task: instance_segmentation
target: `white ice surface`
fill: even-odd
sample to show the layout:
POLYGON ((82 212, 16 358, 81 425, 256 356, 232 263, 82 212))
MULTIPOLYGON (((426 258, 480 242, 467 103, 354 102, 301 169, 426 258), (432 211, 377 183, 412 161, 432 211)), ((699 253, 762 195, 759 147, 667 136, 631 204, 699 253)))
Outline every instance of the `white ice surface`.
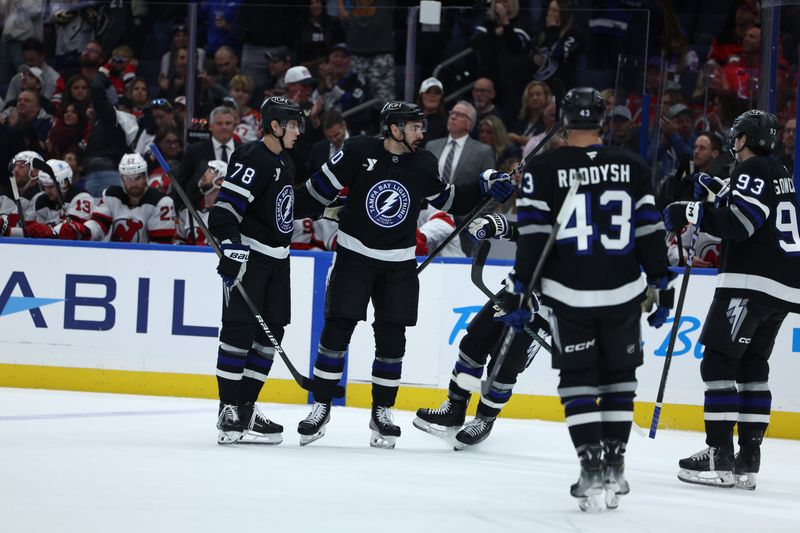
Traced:
POLYGON ((687 485, 676 480, 677 459, 703 448, 702 434, 661 430, 654 441, 632 434, 626 466, 632 494, 623 499, 619 509, 591 516, 581 512, 567 490, 578 474, 577 461, 564 424, 499 419, 489 440, 476 449, 454 453, 444 442, 412 428, 410 412, 395 412, 404 433, 394 451, 369 448, 368 410, 335 407, 326 437, 300 449, 295 424, 307 414, 308 406, 261 405, 267 416, 284 425, 284 442, 278 446, 217 446, 215 429, 216 401, 203 400, 9 389, 0 389, 0 533, 246 532, 482 532, 740 532, 800 532, 800 442, 769 438, 763 445, 762 470, 756 492, 687 485))

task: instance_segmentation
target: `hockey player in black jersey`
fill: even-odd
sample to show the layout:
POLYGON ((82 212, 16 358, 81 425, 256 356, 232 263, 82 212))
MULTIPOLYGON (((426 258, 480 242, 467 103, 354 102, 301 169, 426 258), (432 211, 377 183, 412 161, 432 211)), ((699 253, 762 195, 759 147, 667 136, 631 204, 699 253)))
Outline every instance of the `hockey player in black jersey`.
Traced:
MULTIPOLYGON (((454 449, 459 450, 478 444, 488 438, 497 417, 511 397, 518 376, 529 364, 542 346, 524 333, 516 336, 488 394, 481 395, 475 418, 465 424, 466 410, 472 393, 458 385, 458 373, 464 373, 478 378, 482 377, 487 358, 492 355, 486 373, 491 374, 496 354, 499 348, 498 340, 502 338, 503 324, 494 318, 498 310, 489 299, 470 322, 466 334, 459 343, 459 350, 448 388, 448 396, 438 409, 422 408, 417 410, 414 426, 423 431, 447 440, 454 439, 454 449)), ((517 241, 517 224, 509 221, 502 214, 490 214, 473 219, 467 230, 471 239, 478 241, 488 239, 503 239, 517 241)), ((549 335, 549 327, 545 319, 538 315, 534 319, 533 330, 543 338, 549 335)), ((496 300, 501 300, 501 292, 496 295, 496 300)))
MULTIPOLYGON (((734 122, 731 132, 734 153, 738 163, 730 177, 730 192, 719 205, 705 201, 672 203, 663 211, 667 229, 676 231, 690 223, 722 240, 717 286, 699 341, 705 346, 700 375, 706 385, 704 409, 707 448, 679 462, 679 479, 686 482, 726 487, 755 488, 755 476, 760 466, 760 446, 770 419, 771 394, 768 386, 769 360, 777 333, 788 312, 800 312, 800 227, 798 223, 798 203, 792 176, 777 160, 770 158, 776 144, 778 124, 775 115, 752 109, 739 116, 734 122), (734 457, 733 428, 738 424, 739 451, 734 457)), ((715 195, 719 195, 726 183, 702 174, 699 182, 715 195)))
POLYGON ((261 106, 263 139, 244 144, 235 150, 228 163, 227 173, 209 217, 209 230, 221 244, 222 256, 217 269, 226 286, 217 363, 217 376, 220 398, 218 424, 220 444, 230 444, 240 440, 277 444, 282 441, 282 427, 266 418, 255 403, 272 366, 275 350, 247 307, 239 292, 230 290, 236 282, 240 282, 265 320, 278 342, 282 340, 285 326, 290 323, 290 282, 289 245, 293 231, 295 170, 293 162, 287 153, 302 132, 302 112, 296 104, 282 97, 270 97, 261 106))
MULTIPOLYGON (((348 201, 340 213, 336 257, 326 293, 325 320, 314 368, 314 379, 335 383, 341 379, 344 367, 344 355, 357 322, 366 319, 367 305, 371 299, 375 309, 374 331, 376 348, 372 371, 371 446, 392 448, 401 431, 393 422, 390 408, 394 405, 401 375, 402 359, 405 352, 405 328, 416 324, 419 284, 415 270, 416 226, 422 202, 426 200, 436 208, 456 214, 466 214, 484 198, 490 195, 499 201, 507 198, 516 190, 510 177, 494 170, 476 169, 476 180, 472 183, 456 186, 444 183, 438 175, 438 162, 432 154, 418 150, 425 131, 423 113, 417 105, 391 100, 381 110, 381 123, 384 139, 361 136, 348 139, 340 152, 336 154, 298 190, 298 201, 306 195, 324 205, 330 204, 342 188, 349 187, 348 201)), ((315 395, 311 413, 298 426, 302 444, 307 444, 323 436, 330 416, 331 398, 315 395)))
POLYGON ((567 425, 582 466, 579 479, 570 489, 583 511, 617 507, 619 497, 630 490, 624 476, 624 455, 632 424, 637 368, 643 362, 640 325, 641 307, 648 284, 658 290, 658 308, 647 320, 657 328, 665 322, 672 304, 672 289, 668 289, 668 266, 664 226, 655 205, 649 169, 642 158, 622 148, 601 146, 599 136, 604 103, 596 89, 576 87, 565 96, 561 110, 568 135, 567 145, 536 158, 525 169, 517 202, 519 231, 515 268, 506 280, 503 321, 517 329, 530 320, 538 304, 520 307, 525 292, 573 180, 580 180, 576 195, 565 208, 570 215, 555 237, 555 244, 546 261, 540 282, 543 304, 551 310, 552 365, 561 372, 558 392, 564 407, 567 425), (640 268, 644 269, 648 282, 643 281, 640 268))

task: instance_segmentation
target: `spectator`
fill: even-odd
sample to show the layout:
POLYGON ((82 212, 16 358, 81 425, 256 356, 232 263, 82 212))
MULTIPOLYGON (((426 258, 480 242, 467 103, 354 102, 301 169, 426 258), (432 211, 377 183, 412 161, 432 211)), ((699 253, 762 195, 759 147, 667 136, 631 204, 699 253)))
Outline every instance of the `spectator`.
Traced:
POLYGON ((711 129, 724 140, 728 139, 729 132, 734 120, 742 113, 750 108, 748 101, 738 98, 736 94, 730 91, 719 91, 714 95, 712 111, 707 114, 707 119, 711 129))
MULTIPOLYGON (((178 175, 179 171, 182 151, 182 145, 178 131, 175 129, 167 126, 160 129, 156 135, 154 141, 168 164, 174 175, 178 175)), ((170 194, 172 191, 170 178, 150 152, 146 158, 148 165, 148 187, 157 189, 164 194, 170 194)))
POLYGON ((78 190, 84 190, 84 180, 82 176, 84 169, 84 150, 80 147, 76 145, 66 149, 62 155, 62 159, 69 164, 73 174, 73 185, 78 190))
POLYGON ((112 56, 101 68, 109 79, 116 92, 118 97, 124 96, 126 91, 127 86, 131 83, 136 76, 136 70, 137 62, 130 47, 126 45, 117 46, 112 52, 112 56))
POLYGON ((266 54, 269 64, 269 78, 266 83, 260 99, 264 99, 273 96, 285 95, 286 91, 285 86, 285 75, 289 68, 291 68, 292 60, 291 53, 287 47, 281 46, 266 54))
POLYGON ((538 36, 532 56, 532 74, 534 79, 545 81, 551 78, 559 78, 564 84, 566 88, 575 86, 578 56, 583 53, 583 40, 579 32, 573 28, 572 0, 550 0, 545 20, 546 28, 538 36))
POLYGON ((639 140, 638 129, 634 127, 631 112, 626 106, 615 106, 611 114, 609 122, 612 124, 607 135, 604 136, 604 144, 611 146, 615 146, 625 148, 639 154, 639 140))
POLYGON ((136 77, 131 82, 127 89, 126 94, 131 103, 131 112, 138 118, 142 118, 150 100, 149 93, 149 87, 146 79, 140 77, 136 77))
POLYGON ((174 128, 179 125, 175 121, 173 115, 173 108, 169 101, 163 98, 158 98, 151 101, 149 106, 145 111, 143 116, 140 120, 140 125, 138 137, 135 144, 135 151, 141 155, 147 157, 152 157, 150 154, 150 146, 159 131, 174 128))
POLYGON ((89 131, 88 126, 88 118, 86 114, 86 109, 79 104, 73 103, 69 103, 61 108, 52 127, 49 132, 45 144, 48 157, 60 159, 69 148, 79 145, 85 145, 88 138, 89 131))
MULTIPOLYGON (((694 144, 691 169, 684 173, 677 174, 673 173, 666 176, 658 185, 656 189, 656 206, 661 209, 674 202, 685 200, 693 200, 694 178, 694 173, 707 171, 709 163, 721 154, 721 141, 715 134, 706 132, 698 135, 694 144)), ((724 172, 715 172, 716 176, 724 179, 728 176, 724 172)))
MULTIPOLYGON (((481 169, 494 168, 495 160, 492 148, 473 139, 469 135, 477 118, 477 112, 471 103, 461 100, 450 111, 447 124, 448 136, 444 138, 433 140, 427 143, 425 149, 433 154, 439 161, 439 172, 442 180, 446 183, 461 184, 476 180, 478 176, 475 169, 481 169)), ((462 249, 469 256, 474 246, 463 232, 460 236, 462 249)), ((460 223, 463 217, 456 217, 456 224, 460 223)))
POLYGON ((97 41, 90 41, 84 48, 80 56, 80 66, 78 70, 74 72, 68 72, 58 79, 55 92, 53 96, 53 102, 57 107, 61 103, 64 91, 64 78, 71 80, 74 76, 78 74, 89 83, 93 80, 97 73, 99 68, 103 63, 103 48, 97 41))
POLYGON ((239 117, 239 122, 234 131, 242 141, 252 141, 258 139, 258 132, 261 126, 260 110, 249 107, 253 93, 253 81, 248 75, 237 75, 232 78, 229 84, 229 88, 228 93, 237 105, 239 117))
POLYGON ((43 38, 43 26, 44 0, 7 0, 0 4, 0 20, 3 20, 2 34, 0 36, 0 83, 8 82, 24 62, 22 51, 22 45, 26 39, 35 38, 41 42, 43 38))
MULTIPOLYGON (((735 58, 730 58, 728 62, 723 68, 723 79, 722 83, 723 89, 735 93, 738 98, 750 100, 756 97, 758 89, 758 80, 760 76, 761 29, 757 27, 752 27, 746 31, 742 42, 741 55, 735 58)), ((777 79, 778 91, 785 90, 785 86, 788 82, 788 65, 785 59, 779 54, 777 68, 777 79)))
POLYGON ((92 5, 80 0, 56 0, 51 2, 51 22, 55 25, 56 41, 55 46, 54 67, 60 71, 71 70, 79 66, 80 51, 94 38, 94 30, 97 19, 97 12, 92 5))
MULTIPOLYGON (((522 156, 524 157, 540 143, 555 124, 557 119, 556 114, 556 104, 553 98, 550 98, 550 101, 546 108, 542 118, 544 128, 542 132, 532 136, 525 145, 522 150, 522 156)), ((549 149, 549 144, 543 147, 542 151, 549 149)))
POLYGON ((72 104, 84 105, 87 109, 91 104, 89 89, 89 83, 86 78, 79 74, 76 74, 68 79, 64 93, 61 96, 62 101, 61 106, 72 104))
POLYGON ((301 29, 297 45, 298 63, 308 64, 324 58, 333 44, 345 41, 345 35, 339 20, 328 15, 325 9, 323 0, 309 0, 308 14, 304 14, 300 24, 301 29))
POLYGON ((188 58, 188 52, 187 48, 180 48, 175 53, 174 59, 171 65, 171 69, 167 75, 160 74, 159 79, 160 95, 170 101, 179 95, 185 95, 185 89, 187 76, 188 58))
POLYGON ((708 59, 716 61, 719 65, 724 65, 731 59, 739 57, 742 52, 742 44, 748 30, 756 26, 759 21, 759 12, 754 0, 738 0, 732 5, 733 9, 725 25, 721 38, 713 37, 708 59))
MULTIPOLYGON (((59 73, 45 62, 45 51, 42 42, 34 38, 29 38, 24 41, 21 46, 21 50, 24 63, 28 68, 27 72, 31 71, 35 68, 41 73, 40 77, 41 83, 40 95, 47 99, 51 99, 56 89, 56 83, 59 77, 59 73)), ((7 101, 14 100, 22 89, 22 76, 25 71, 20 68, 19 72, 12 77, 9 84, 5 99, 7 101)))
MULTIPOLYGON (((200 9, 206 20, 205 26, 207 30, 206 45, 206 50, 209 55, 213 56, 218 49, 223 46, 228 46, 235 49, 240 47, 240 41, 234 30, 235 28, 235 22, 238 15, 241 0, 214 0, 202 2, 200 9)), ((204 59, 199 61, 202 66, 204 59)))
POLYGON ((447 113, 444 106, 443 84, 437 79, 432 77, 426 79, 421 83, 417 99, 417 104, 422 108, 427 124, 427 129, 424 138, 424 143, 447 136, 447 113))
POLYGON ((663 24, 661 38, 661 46, 662 56, 666 61, 668 69, 675 72, 680 73, 684 72, 686 69, 697 70, 699 66, 699 58, 696 52, 689 48, 688 40, 681 26, 678 18, 670 2, 658 2, 662 12, 663 24))
POLYGON ((323 164, 334 156, 341 149, 343 144, 350 136, 348 130, 347 123, 338 111, 334 109, 326 113, 323 117, 322 122, 322 126, 325 139, 318 141, 311 147, 308 167, 307 172, 307 176, 311 176, 320 170, 323 164))
POLYGON ((781 141, 781 150, 777 151, 780 160, 790 173, 793 173, 795 152, 796 132, 796 119, 790 119, 785 124, 783 130, 781 141))
POLYGON ((234 76, 240 73, 239 68, 239 59, 235 51, 231 48, 227 46, 221 46, 214 55, 214 61, 218 75, 213 78, 213 83, 222 87, 227 87, 230 80, 234 76))
POLYGON ((108 79, 104 73, 98 71, 91 83, 90 88, 92 107, 94 111, 94 120, 86 151, 85 176, 85 188, 93 197, 99 197, 104 189, 110 186, 121 184, 117 163, 125 153, 127 148, 126 135, 117 117, 117 113, 109 100, 107 90, 111 85, 108 79))
POLYGON ((44 142, 52 124, 52 117, 42 109, 38 92, 30 90, 22 90, 18 97, 14 107, 9 107, 0 114, 0 119, 5 121, 9 127, 16 128, 18 134, 23 135, 25 148, 39 152, 43 151, 44 142))
MULTIPOLYGON (((43 72, 37 67, 29 67, 23 64, 20 68, 21 79, 20 84, 21 90, 31 91, 37 93, 41 107, 50 115, 54 114, 55 110, 50 100, 41 95, 41 91, 43 79, 43 72)), ((16 99, 5 101, 4 108, 14 107, 16 104, 16 99)))
MULTIPOLYGON (((494 84, 491 79, 483 77, 476 80, 472 90, 472 94, 473 104, 477 110, 479 123, 486 117, 490 115, 496 116, 503 122, 505 127, 509 123, 507 115, 494 103, 496 95, 494 84)), ((472 135, 474 138, 478 133, 474 128, 472 135)))
POLYGON ((333 45, 328 56, 328 61, 323 63, 319 67, 319 83, 316 90, 318 96, 322 98, 325 112, 334 109, 342 112, 361 103, 367 98, 368 92, 366 80, 351 68, 351 60, 349 51, 345 43, 338 43, 333 45))
POLYGON ((302 65, 290 68, 285 77, 287 92, 286 97, 299 105, 304 114, 304 133, 299 137, 290 153, 295 164, 297 180, 307 175, 307 164, 311 148, 316 142, 324 137, 321 126, 321 117, 323 110, 323 102, 320 97, 312 101, 312 89, 314 81, 308 69, 302 65))
POLYGON ((371 92, 383 102, 395 99, 395 76, 393 14, 394 0, 365 0, 348 12, 344 7, 344 0, 339 0, 340 9, 347 20, 347 45, 352 55, 353 69, 367 81, 371 92))
POLYGON ((497 84, 499 105, 514 115, 518 112, 517 99, 527 80, 529 55, 531 42, 530 31, 524 18, 519 16, 518 0, 491 0, 488 17, 475 28, 471 44, 478 57, 478 74, 494 80, 497 84))
POLYGON ((186 97, 182 95, 175 98, 172 103, 173 109, 173 117, 174 123, 176 127, 181 128, 184 126, 186 117, 186 97))
POLYGON ((494 156, 495 163, 494 168, 501 162, 511 158, 520 158, 522 152, 519 146, 509 142, 507 131, 502 121, 495 115, 486 115, 480 122, 478 126, 478 140, 491 148, 494 156))
POLYGON ((194 202, 200 198, 197 182, 209 161, 216 159, 227 162, 235 149, 241 144, 233 139, 233 132, 235 124, 232 112, 228 107, 220 106, 211 111, 209 118, 209 131, 211 135, 210 139, 194 143, 186 147, 178 176, 179 181, 186 191, 190 199, 194 202))
POLYGON ((509 139, 516 144, 524 146, 530 139, 534 135, 540 134, 545 130, 543 118, 544 112, 552 96, 550 89, 544 82, 534 80, 527 84, 522 96, 521 109, 519 113, 519 120, 516 126, 512 129, 513 133, 509 133, 509 139))
MULTIPOLYGON (((168 78, 171 71, 179 50, 183 48, 188 49, 189 40, 187 26, 181 23, 173 25, 173 30, 172 39, 169 51, 163 54, 160 64, 160 74, 168 78)), ((197 47, 197 72, 205 72, 205 67, 206 49, 197 47)), ((208 53, 213 53, 210 49, 208 53)))
POLYGON ((680 103, 671 106, 666 114, 662 115, 660 122, 660 141, 656 148, 659 168, 654 170, 658 180, 662 179, 678 170, 678 166, 683 161, 687 162, 691 159, 696 135, 693 128, 693 111, 685 105, 680 103))

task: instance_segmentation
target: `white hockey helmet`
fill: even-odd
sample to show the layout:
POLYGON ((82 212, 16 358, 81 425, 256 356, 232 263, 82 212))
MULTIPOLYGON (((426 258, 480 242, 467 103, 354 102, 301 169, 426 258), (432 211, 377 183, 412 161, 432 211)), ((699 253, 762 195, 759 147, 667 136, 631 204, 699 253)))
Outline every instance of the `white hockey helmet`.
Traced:
POLYGON ((123 178, 126 176, 136 176, 140 174, 147 174, 147 163, 141 155, 137 153, 129 153, 122 156, 118 168, 120 174, 123 178))
POLYGON ((26 150, 27 151, 22 151, 16 154, 9 165, 9 172, 13 173, 13 168, 17 163, 22 162, 29 166, 28 174, 28 178, 32 180, 36 180, 38 176, 31 175, 33 170, 32 161, 36 159, 44 161, 41 155, 34 151, 26 150))
MULTIPOLYGON (((72 181, 73 175, 72 169, 69 164, 65 161, 57 159, 51 159, 46 161, 46 162, 53 170, 55 174, 55 180, 59 185, 62 193, 66 193, 68 190, 72 181)), ((41 173, 39 177, 40 187, 49 186, 53 185, 53 178, 46 173, 41 173)))
POLYGON ((218 160, 210 160, 207 164, 208 169, 213 170, 216 176, 212 180, 211 184, 207 187, 203 187, 204 175, 202 176, 198 182, 198 187, 204 195, 220 188, 225 177, 226 177, 228 165, 224 161, 218 160))

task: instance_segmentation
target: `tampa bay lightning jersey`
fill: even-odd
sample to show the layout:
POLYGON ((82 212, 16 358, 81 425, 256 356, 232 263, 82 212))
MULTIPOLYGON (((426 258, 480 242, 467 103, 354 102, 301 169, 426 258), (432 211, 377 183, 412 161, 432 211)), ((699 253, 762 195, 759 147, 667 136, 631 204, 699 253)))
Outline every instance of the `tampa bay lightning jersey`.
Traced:
POLYGON ((252 250, 268 256, 280 259, 288 257, 293 228, 294 212, 294 190, 295 166, 287 151, 275 155, 262 141, 253 141, 239 146, 233 153, 228 163, 227 173, 209 217, 209 231, 220 241, 229 240, 249 245, 252 250))
POLYGON ((439 209, 457 214, 467 214, 480 200, 479 174, 483 169, 475 169, 475 182, 456 186, 444 183, 438 175, 438 162, 434 154, 424 151, 395 155, 385 149, 383 139, 358 135, 345 141, 342 150, 336 154, 315 174, 306 182, 304 192, 325 205, 331 203, 345 186, 349 189, 347 200, 339 216, 339 231, 337 241, 337 253, 356 253, 370 260, 392 268, 415 268, 415 263, 417 220, 424 200, 439 209))
POLYGON ((515 268, 517 277, 525 283, 529 281, 573 180, 579 180, 578 192, 569 206, 569 216, 557 234, 554 246, 546 262, 541 280, 543 303, 553 308, 592 314, 606 310, 632 307, 642 300, 647 285, 640 272, 643 267, 648 276, 659 277, 666 275, 668 268, 665 230, 660 213, 656 210, 650 171, 645 161, 626 149, 600 146, 580 147, 566 146, 536 157, 525 168, 518 195, 518 242, 515 268))
POLYGON ((716 207, 709 203, 704 203, 703 216, 700 222, 702 230, 722 238, 716 294, 723 296, 745 296, 792 312, 800 312, 800 211, 795 187, 791 175, 781 163, 768 157, 755 156, 750 158, 736 166, 730 178, 730 192, 726 198, 726 205, 716 207))

